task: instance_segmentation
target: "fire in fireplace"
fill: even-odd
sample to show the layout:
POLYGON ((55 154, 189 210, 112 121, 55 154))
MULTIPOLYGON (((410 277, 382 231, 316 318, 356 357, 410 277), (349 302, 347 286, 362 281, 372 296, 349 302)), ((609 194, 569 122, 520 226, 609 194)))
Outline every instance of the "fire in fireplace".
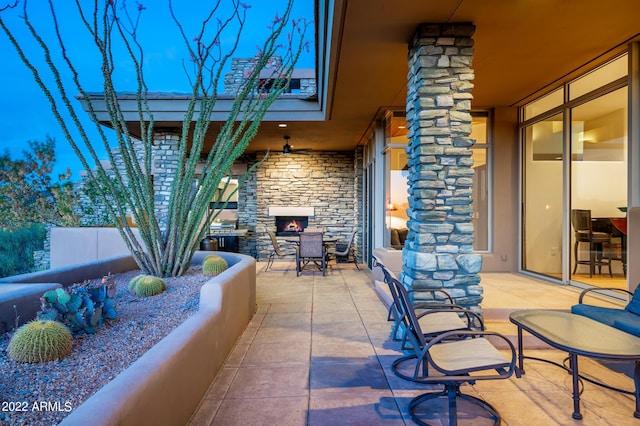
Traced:
POLYGON ((305 229, 308 225, 308 217, 302 216, 276 216, 276 235, 281 236, 286 236, 297 235, 305 229))

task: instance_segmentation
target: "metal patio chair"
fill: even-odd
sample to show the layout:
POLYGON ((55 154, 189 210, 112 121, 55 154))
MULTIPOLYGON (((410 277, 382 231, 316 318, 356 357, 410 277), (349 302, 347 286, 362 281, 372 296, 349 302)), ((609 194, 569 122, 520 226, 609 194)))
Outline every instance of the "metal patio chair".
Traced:
POLYGON ((277 240, 275 233, 271 230, 267 230, 267 232, 270 237, 273 246, 273 250, 270 254, 268 258, 266 267, 264 271, 268 271, 273 264, 275 256, 282 258, 289 256, 293 256, 295 253, 292 251, 285 251, 281 249, 277 240))
POLYGON ((409 411, 413 420, 420 425, 428 425, 422 418, 433 418, 428 402, 435 399, 447 398, 449 426, 457 426, 458 410, 457 402, 462 399, 480 408, 492 417, 496 426, 501 424, 501 417, 497 410, 487 401, 461 392, 459 387, 466 383, 474 385, 477 381, 507 379, 514 374, 516 363, 516 353, 515 348, 508 338, 498 333, 489 331, 453 331, 439 335, 427 344, 416 361, 412 382, 428 385, 444 385, 443 390, 426 392, 412 399, 409 404, 409 411), (486 338, 502 339, 510 352, 505 356, 486 338), (439 374, 427 375, 423 367, 425 363, 439 374), (450 338, 459 339, 452 342, 450 338))
MULTIPOLYGON (((397 359, 392 364, 392 370, 397 376, 410 381, 411 377, 401 371, 409 361, 417 358, 427 343, 443 333, 457 331, 484 330, 484 324, 481 316, 454 303, 452 297, 443 289, 420 289, 419 291, 407 290, 401 282, 381 263, 376 258, 376 265, 382 270, 393 300, 389 310, 388 319, 393 318, 394 322, 393 339, 402 341, 401 349, 410 353, 397 359), (416 303, 412 299, 411 295, 418 292, 424 297, 430 297, 430 300, 423 299, 416 303), (400 330, 401 337, 397 337, 400 330)), ((427 364, 425 362, 424 366, 426 375, 427 364)), ((456 338, 453 334, 449 339, 456 338)))
MULTIPOLYGON (((423 330, 427 337, 441 332, 448 331, 458 328, 463 329, 472 329, 474 322, 478 329, 484 329, 483 319, 475 313, 466 310, 461 306, 455 304, 451 296, 444 289, 419 289, 423 298, 418 303, 414 300, 410 302, 413 311, 422 310, 444 309, 443 311, 447 315, 432 315, 433 325, 427 325, 428 330, 423 330), (451 311, 461 312, 467 320, 465 324, 459 314, 449 315, 451 311), (435 320, 439 317, 439 321, 435 320)), ((397 276, 392 272, 374 256, 374 266, 380 267, 392 298, 392 302, 389 307, 387 321, 394 321, 393 334, 393 340, 398 341, 403 340, 402 350, 408 349, 406 332, 408 328, 408 322, 402 304, 399 299, 399 292, 396 286, 399 282, 397 276), (399 331, 403 337, 398 337, 399 331)), ((410 290, 404 289, 409 295, 416 292, 416 290, 410 290)))
POLYGON ((299 276, 306 265, 312 262, 316 265, 323 274, 323 276, 326 275, 326 252, 323 240, 323 232, 301 232, 299 235, 299 244, 296 250, 296 264, 297 276, 299 276))
POLYGON ((354 241, 357 230, 354 230, 351 235, 348 244, 338 244, 334 247, 327 249, 327 253, 330 259, 338 261, 338 258, 344 258, 347 260, 347 264, 351 259, 359 271, 360 270, 357 257, 355 251, 354 241))
MULTIPOLYGON (((417 424, 428 425, 421 418, 422 413, 430 411, 427 402, 431 400, 446 397, 448 405, 449 426, 457 425, 458 410, 457 403, 459 399, 463 399, 482 409, 492 417, 495 425, 500 425, 500 415, 492 405, 482 399, 460 392, 460 386, 465 383, 474 384, 479 380, 493 380, 510 378, 515 370, 516 356, 515 347, 507 338, 497 333, 484 330, 483 323, 481 330, 457 329, 437 332, 438 328, 456 327, 457 322, 460 318, 453 308, 425 309, 422 313, 416 314, 419 305, 412 302, 409 291, 376 258, 376 265, 380 266, 388 282, 395 303, 394 313, 400 320, 399 325, 406 327, 405 338, 411 345, 402 349, 413 349, 411 354, 397 359, 392 365, 392 369, 397 376, 410 381, 427 385, 443 384, 444 388, 439 391, 432 391, 419 395, 410 401, 409 410, 412 418, 417 424), (504 340, 511 352, 510 357, 505 357, 487 340, 486 336, 504 340), (400 365, 414 359, 413 373, 409 375, 399 371, 400 365), (441 318, 434 320, 436 314, 441 318)), ((476 314, 468 310, 467 325, 471 328, 472 318, 482 319, 476 314)))

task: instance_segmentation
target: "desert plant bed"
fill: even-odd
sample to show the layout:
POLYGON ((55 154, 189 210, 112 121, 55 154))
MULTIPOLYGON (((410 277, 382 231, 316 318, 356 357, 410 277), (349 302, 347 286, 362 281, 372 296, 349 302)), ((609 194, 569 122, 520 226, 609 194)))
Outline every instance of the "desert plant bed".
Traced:
POLYGON ((0 335, 0 396, 0 424, 21 425, 46 425, 57 424, 88 398, 113 379, 170 332, 198 310, 200 288, 211 278, 203 275, 201 266, 192 266, 183 277, 166 279, 167 291, 152 297, 142 297, 130 294, 128 287, 130 280, 141 272, 132 271, 115 275, 117 318, 106 322, 98 328, 95 334, 81 334, 74 337, 71 354, 62 360, 31 364, 15 362, 8 356, 7 349, 11 332, 0 335))

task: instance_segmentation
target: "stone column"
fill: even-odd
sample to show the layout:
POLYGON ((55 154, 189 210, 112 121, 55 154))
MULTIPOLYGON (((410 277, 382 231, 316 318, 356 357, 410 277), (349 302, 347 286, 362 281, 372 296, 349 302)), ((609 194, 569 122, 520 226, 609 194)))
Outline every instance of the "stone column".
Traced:
POLYGON ((482 299, 482 289, 480 285, 481 256, 473 253, 472 195, 473 164, 471 148, 475 141, 470 138, 472 117, 470 113, 474 73, 472 68, 474 24, 466 23, 454 24, 421 24, 409 47, 409 68, 407 102, 409 174, 409 232, 403 252, 404 269, 401 279, 406 285, 415 289, 426 288, 444 288, 459 304, 479 312, 482 299))
POLYGON ((154 136, 154 146, 152 156, 152 162, 153 184, 155 196, 154 202, 156 215, 162 232, 167 230, 167 222, 168 210, 171 187, 174 180, 177 169, 177 161, 179 150, 179 131, 163 130, 157 132, 154 136))

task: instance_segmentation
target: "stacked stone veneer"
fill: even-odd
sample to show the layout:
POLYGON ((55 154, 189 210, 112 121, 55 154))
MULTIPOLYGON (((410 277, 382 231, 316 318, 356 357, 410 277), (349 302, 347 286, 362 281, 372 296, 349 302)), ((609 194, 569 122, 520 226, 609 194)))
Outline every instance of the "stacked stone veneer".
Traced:
POLYGON ((48 225, 46 229, 46 235, 43 244, 43 250, 35 250, 33 254, 34 266, 32 272, 50 269, 50 240, 51 228, 52 226, 48 225))
MULTIPOLYGON (((154 202, 156 215, 161 226, 165 230, 167 218, 171 187, 177 170, 180 138, 177 130, 165 129, 155 133, 151 155, 151 159, 154 189, 154 202)), ((80 204, 75 211, 80 217, 81 226, 111 226, 106 207, 95 203, 87 193, 88 183, 88 175, 84 173, 83 178, 75 184, 76 193, 80 196, 80 204)), ((119 153, 120 149, 115 148, 113 152, 114 167, 119 170, 126 184, 126 178, 124 161, 119 153)), ((144 157, 144 147, 141 141, 135 140, 133 143, 137 158, 141 161, 144 157)), ((103 160, 103 165, 108 175, 113 174, 111 163, 103 160)))
MULTIPOLYGON (((232 58, 231 71, 225 75, 224 83, 225 87, 224 94, 231 96, 235 95, 245 81, 247 76, 252 72, 256 65, 257 57, 249 58, 232 58)), ((307 97, 316 94, 316 84, 315 73, 310 73, 309 78, 299 78, 300 82, 300 92, 295 94, 298 96, 307 97)), ((276 56, 271 59, 269 66, 265 68, 265 71, 278 68, 282 62, 281 58, 276 56)), ((296 78, 297 71, 303 70, 294 70, 294 74, 292 78, 296 78)), ((287 96, 286 92, 283 96, 287 96)), ((308 73, 302 73, 306 75, 308 73)))
MULTIPOLYGON (((359 228, 362 191, 359 187, 361 180, 357 178, 358 171, 362 169, 361 161, 355 152, 312 152, 307 155, 298 154, 286 155, 271 152, 267 158, 255 171, 239 192, 239 227, 249 229, 249 234, 240 240, 240 252, 252 255, 260 260, 265 260, 274 249, 266 230, 275 230, 275 218, 268 215, 269 206, 287 207, 308 206, 314 207, 315 216, 309 218, 309 226, 323 228, 329 234, 337 237, 346 242, 354 229, 359 228)), ((358 249, 362 236, 357 234, 355 244, 356 250, 360 256, 358 249)), ((251 163, 256 163, 254 159, 244 159, 251 163)), ((263 154, 257 154, 257 158, 262 159, 263 154)), ((287 243, 282 240, 282 244, 286 249, 287 243)))
POLYGON ((166 230, 170 196, 172 187, 178 166, 178 160, 180 136, 173 132, 167 131, 154 133, 154 147, 152 155, 152 168, 154 191, 154 206, 157 219, 161 229, 166 230))
MULTIPOLYGON (((362 217, 361 207, 363 194, 362 183, 362 148, 352 152, 311 152, 307 155, 295 154, 286 156, 281 153, 270 153, 265 161, 251 172, 238 192, 238 228, 248 230, 247 235, 239 238, 239 251, 264 261, 273 250, 266 229, 275 230, 275 217, 268 216, 268 207, 273 206, 314 206, 315 215, 309 218, 309 226, 325 228, 326 232, 346 242, 355 228, 359 230, 354 241, 356 251, 361 260, 360 246, 362 239, 361 229, 362 217)), ((179 137, 173 132, 168 130, 156 133, 152 153, 156 213, 161 224, 165 225, 171 186, 176 171, 179 137)), ((94 206, 93 214, 83 216, 82 220, 85 225, 98 225, 105 212, 87 197, 82 195, 87 207, 94 206)), ((237 161, 251 166, 264 158, 264 153, 244 155, 237 161)), ((116 167, 124 167, 119 162, 116 167)), ((282 240, 283 247, 288 244, 282 240)), ((78 185, 86 184, 82 180, 78 185)))
POLYGON ((407 119, 409 123, 409 144, 407 148, 410 169, 409 184, 409 233, 403 252, 404 271, 401 278, 405 284, 415 289, 426 288, 444 288, 453 296, 458 304, 480 311, 479 305, 482 300, 482 289, 480 285, 481 256, 473 253, 472 197, 473 173, 472 147, 474 140, 470 139, 472 117, 470 113, 474 73, 472 67, 474 26, 470 24, 422 24, 409 47, 409 75, 407 101, 407 119))

